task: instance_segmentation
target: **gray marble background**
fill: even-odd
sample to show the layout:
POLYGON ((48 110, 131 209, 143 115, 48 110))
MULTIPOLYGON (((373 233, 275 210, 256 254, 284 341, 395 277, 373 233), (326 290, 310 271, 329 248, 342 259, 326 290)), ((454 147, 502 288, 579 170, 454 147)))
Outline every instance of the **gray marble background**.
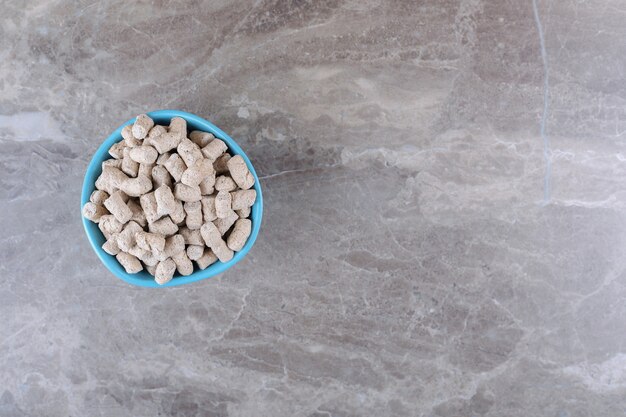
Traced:
POLYGON ((0 416, 434 416, 564 416, 626 416, 626 0, 455 0, 437 1, 327 0, 191 1, 3 0, 0 21, 0 318, 0 416), (83 174, 93 152, 114 128, 137 113, 162 108, 182 109, 206 117, 230 133, 245 148, 261 177, 267 206, 259 240, 244 261, 218 278, 175 289, 151 290, 132 287, 110 275, 91 250, 80 223, 79 197, 83 174))

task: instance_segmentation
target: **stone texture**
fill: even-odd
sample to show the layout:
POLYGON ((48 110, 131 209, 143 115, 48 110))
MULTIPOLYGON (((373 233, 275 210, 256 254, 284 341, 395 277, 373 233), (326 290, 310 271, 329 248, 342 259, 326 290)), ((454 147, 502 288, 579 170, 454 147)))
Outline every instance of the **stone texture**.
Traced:
POLYGON ((626 8, 621 0, 509 1, 481 0, 413 1, 236 1, 104 2, 35 1, 4 3, 0 35, 0 275, 0 415, 5 416, 425 416, 616 416, 626 414, 626 191, 626 25, 626 8), (248 153, 261 178, 266 208, 260 238, 245 260, 218 278, 174 289, 148 290, 128 286, 107 272, 89 246, 80 223, 79 197, 83 174, 93 152, 112 129, 133 115, 159 108, 177 108, 204 116, 231 134, 248 153))

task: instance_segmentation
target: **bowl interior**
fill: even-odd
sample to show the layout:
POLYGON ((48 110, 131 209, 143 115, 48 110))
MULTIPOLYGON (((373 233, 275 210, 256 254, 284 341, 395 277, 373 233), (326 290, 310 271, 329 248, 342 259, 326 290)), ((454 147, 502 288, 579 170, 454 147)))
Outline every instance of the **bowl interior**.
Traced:
MULTIPOLYGON (((254 189, 257 193, 257 199, 252 207, 250 218, 252 225, 251 235, 242 250, 235 253, 233 259, 225 263, 218 261, 204 270, 196 269, 190 276, 182 276, 176 273, 172 280, 164 285, 158 285, 150 274, 144 270, 136 274, 128 274, 118 262, 115 257, 106 253, 102 248, 105 238, 96 224, 81 216, 83 225, 90 243, 97 255, 106 267, 117 277, 131 284, 146 287, 168 287, 186 284, 211 277, 222 272, 231 267, 241 260, 255 243, 261 225, 263 206, 263 201, 261 189, 257 175, 247 156, 235 141, 220 129, 208 121, 192 114, 176 110, 160 110, 147 113, 157 124, 168 125, 172 117, 183 117, 187 122, 188 131, 197 130, 209 132, 226 143, 232 155, 241 155, 255 179, 254 189)), ((115 143, 122 140, 121 131, 123 127, 134 122, 134 117, 116 129, 96 151, 87 169, 83 185, 81 199, 81 208, 88 201, 91 194, 95 189, 95 181, 101 173, 101 164, 104 160, 109 159, 108 149, 115 143)))

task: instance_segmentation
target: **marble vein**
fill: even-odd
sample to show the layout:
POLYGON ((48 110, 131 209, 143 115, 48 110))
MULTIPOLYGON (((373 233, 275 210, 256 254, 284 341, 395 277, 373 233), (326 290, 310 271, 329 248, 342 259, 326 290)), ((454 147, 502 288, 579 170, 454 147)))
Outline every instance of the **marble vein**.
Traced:
POLYGON ((537 29, 540 46, 540 50, 544 71, 543 75, 544 79, 543 84, 543 106, 540 123, 540 134, 543 141, 543 153, 545 165, 544 188, 544 194, 543 203, 547 205, 550 201, 551 192, 552 160, 552 155, 550 141, 546 133, 546 126, 549 108, 549 79, 548 60, 543 29, 540 18, 537 4, 537 0, 532 0, 533 13, 537 29))

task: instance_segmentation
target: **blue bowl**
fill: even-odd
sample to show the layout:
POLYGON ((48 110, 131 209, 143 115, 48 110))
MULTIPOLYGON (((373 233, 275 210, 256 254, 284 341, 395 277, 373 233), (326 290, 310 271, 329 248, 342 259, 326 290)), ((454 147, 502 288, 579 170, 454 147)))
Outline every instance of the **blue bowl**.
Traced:
MULTIPOLYGON (((102 262, 114 275, 128 283, 144 287, 168 287, 186 284, 212 277, 227 270, 243 259, 255 243, 261 225, 263 209, 263 201, 261 189, 258 177, 249 159, 237 143, 224 132, 210 122, 195 115, 177 110, 160 110, 147 113, 157 124, 168 125, 172 117, 180 117, 186 120, 189 131, 198 130, 209 132, 226 143, 232 155, 241 155, 255 179, 254 188, 257 194, 257 198, 252 208, 250 218, 252 225, 252 230, 247 242, 241 251, 235 253, 234 258, 225 263, 218 261, 203 270, 196 268, 194 272, 188 276, 175 275, 173 279, 164 285, 158 285, 150 274, 144 270, 136 274, 128 274, 114 256, 108 254, 101 248, 106 239, 96 224, 88 220, 81 215, 84 228, 92 247, 102 262)), ((95 189, 95 182, 102 170, 101 165, 103 161, 109 159, 108 149, 115 143, 122 140, 121 131, 124 126, 134 123, 134 117, 120 126, 108 137, 95 153, 87 169, 82 189, 81 202, 81 208, 88 202, 91 194, 95 189)))

